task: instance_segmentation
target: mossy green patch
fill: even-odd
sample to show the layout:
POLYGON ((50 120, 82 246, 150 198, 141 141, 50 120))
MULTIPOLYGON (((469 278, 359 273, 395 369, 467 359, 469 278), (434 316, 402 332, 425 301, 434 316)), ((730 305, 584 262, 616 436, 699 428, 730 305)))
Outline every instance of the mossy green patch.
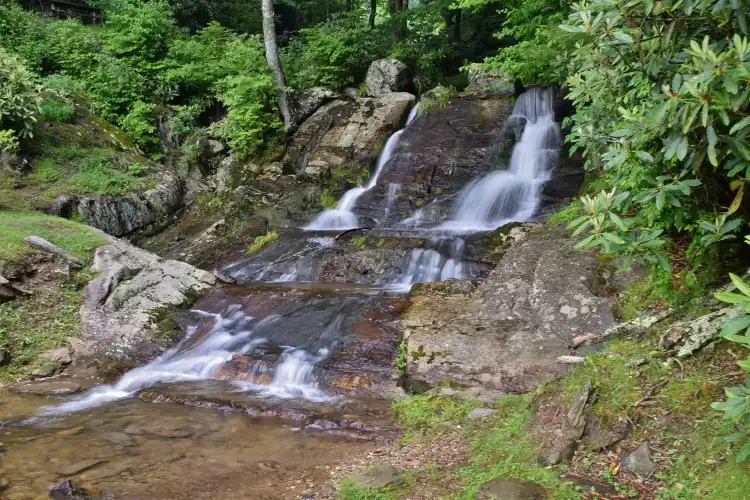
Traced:
POLYGON ((557 209, 554 213, 550 215, 549 220, 550 223, 555 224, 569 223, 570 222, 580 215, 580 203, 578 200, 574 200, 563 206, 557 209))
POLYGON ((456 398, 449 398, 433 395, 414 395, 406 399, 394 402, 392 406, 398 422, 404 426, 406 439, 429 434, 437 434, 454 428, 464 418, 466 414, 479 404, 456 398))
POLYGON ((10 357, 10 363, 0 368, 0 381, 10 381, 25 378, 34 369, 40 367, 43 362, 38 357, 42 352, 68 344, 67 337, 81 337, 81 327, 78 313, 82 299, 80 280, 74 279, 61 283, 50 282, 47 286, 35 291, 33 295, 0 304, 0 346, 10 357))
POLYGON ((24 237, 34 235, 39 236, 63 248, 72 254, 84 260, 90 260, 94 249, 108 242, 105 237, 91 228, 69 220, 34 212, 20 212, 0 211, 0 266, 3 262, 18 260, 31 251, 30 247, 23 242, 24 237))
POLYGON ((278 233, 274 228, 264 234, 256 237, 251 244, 247 248, 245 252, 249 254, 258 252, 268 244, 278 239, 279 237, 278 233))

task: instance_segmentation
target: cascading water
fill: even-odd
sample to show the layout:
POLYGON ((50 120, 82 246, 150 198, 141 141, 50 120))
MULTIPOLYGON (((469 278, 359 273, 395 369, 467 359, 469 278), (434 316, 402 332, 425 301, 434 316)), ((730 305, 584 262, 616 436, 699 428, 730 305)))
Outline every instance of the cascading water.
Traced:
POLYGON ((549 179, 556 164, 562 143, 559 125, 554 121, 553 90, 533 88, 518 97, 511 120, 524 120, 525 126, 520 139, 513 149, 509 169, 493 172, 471 183, 463 189, 449 219, 435 229, 463 233, 492 230, 508 222, 529 220, 533 217, 539 205, 542 187, 549 179))
MULTIPOLYGON (((42 414, 51 415, 78 411, 132 396, 141 390, 159 383, 168 383, 216 379, 221 368, 237 354, 246 355, 271 341, 267 332, 285 328, 283 317, 273 314, 259 321, 243 312, 237 304, 229 306, 223 314, 206 313, 196 310, 197 314, 213 321, 211 329, 198 340, 193 339, 196 327, 189 329, 185 338, 175 347, 146 365, 129 371, 115 384, 98 386, 78 397, 61 405, 43 408, 42 414)), ((302 397, 314 401, 329 401, 333 399, 318 388, 312 373, 316 365, 328 358, 331 350, 336 344, 344 315, 339 313, 317 336, 310 335, 310 345, 303 347, 287 346, 272 370, 274 375, 269 385, 237 381, 232 382, 243 390, 253 390, 256 395, 280 398, 302 397)))
POLYGON ((376 185, 383 168, 391 158, 399 142, 401 135, 417 115, 418 105, 415 105, 410 112, 404 128, 391 135, 384 146, 378 159, 375 171, 368 183, 348 190, 338 202, 335 209, 328 209, 322 212, 311 222, 302 228, 306 230, 342 230, 356 228, 358 224, 357 218, 353 211, 359 198, 366 192, 372 189, 376 185))

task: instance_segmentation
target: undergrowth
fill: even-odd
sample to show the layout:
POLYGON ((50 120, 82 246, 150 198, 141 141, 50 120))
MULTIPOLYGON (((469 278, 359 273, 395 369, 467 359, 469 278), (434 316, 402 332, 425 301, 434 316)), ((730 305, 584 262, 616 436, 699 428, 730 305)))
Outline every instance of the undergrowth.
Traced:
POLYGON ((247 254, 255 253, 261 250, 268 244, 278 239, 279 237, 278 233, 274 228, 264 234, 256 237, 251 244, 247 247, 246 252, 247 254))

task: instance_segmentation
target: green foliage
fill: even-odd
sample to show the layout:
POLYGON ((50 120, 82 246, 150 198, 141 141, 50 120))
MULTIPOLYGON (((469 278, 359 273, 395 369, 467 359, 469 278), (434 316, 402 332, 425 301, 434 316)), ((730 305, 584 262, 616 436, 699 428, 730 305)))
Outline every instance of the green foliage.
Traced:
POLYGON ((342 500, 390 500, 394 498, 394 496, 385 491, 376 490, 371 488, 363 487, 358 487, 349 479, 343 479, 339 485, 339 495, 342 500))
POLYGON ((39 113, 39 90, 33 74, 26 69, 20 60, 0 47, 0 129, 13 130, 21 137, 31 137, 33 125, 39 113))
MULTIPOLYGON (((750 458, 750 373, 745 378, 745 385, 725 388, 726 401, 711 404, 713 408, 724 412, 724 418, 733 422, 737 427, 738 431, 727 437, 728 441, 738 441, 743 443, 737 453, 737 462, 743 462, 750 458)), ((725 339, 750 349, 750 314, 741 314, 728 320, 722 327, 722 337, 725 339)), ((724 302, 741 306, 745 313, 750 313, 750 286, 738 276, 730 273, 730 278, 739 293, 726 291, 717 293, 716 298, 724 302)), ((736 363, 746 372, 750 372, 750 355, 747 358, 736 363)))
POLYGON ((262 235, 255 237, 252 243, 247 247, 246 252, 247 254, 255 253, 261 250, 268 244, 278 239, 279 237, 278 232, 274 229, 271 230, 262 235))
POLYGON ((17 150, 19 146, 19 142, 13 130, 0 130, 0 153, 5 152, 13 153, 17 150))
POLYGON ((387 55, 390 41, 386 32, 381 29, 370 29, 354 12, 336 16, 332 19, 317 26, 301 30, 300 36, 294 38, 282 54, 282 60, 289 79, 289 84, 292 88, 299 89, 320 85, 336 89, 355 82, 363 78, 371 62, 387 55))
POLYGON ((477 403, 460 399, 429 395, 415 395, 401 401, 395 401, 392 406, 397 421, 404 426, 407 438, 423 435, 434 434, 446 431, 455 426, 472 408, 476 407, 477 403))
POLYGON ((408 355, 408 349, 406 340, 402 340, 399 344, 395 359, 394 360, 394 366, 398 375, 402 377, 406 376, 407 371, 408 355))

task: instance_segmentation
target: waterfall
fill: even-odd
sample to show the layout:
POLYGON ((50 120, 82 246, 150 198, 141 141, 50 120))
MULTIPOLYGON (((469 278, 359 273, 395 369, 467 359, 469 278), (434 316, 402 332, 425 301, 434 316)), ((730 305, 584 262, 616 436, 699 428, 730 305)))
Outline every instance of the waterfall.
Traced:
POLYGON ((523 133, 513 149, 509 169, 494 172, 472 182, 463 189, 457 201, 450 218, 435 229, 463 233, 492 230, 508 222, 529 220, 533 217, 539 205, 542 187, 550 178, 551 172, 555 168, 562 143, 559 125, 554 120, 553 100, 554 95, 551 89, 534 88, 521 95, 516 102, 511 120, 522 120, 525 124, 523 133))
POLYGON ((450 279, 461 279, 466 276, 465 265, 462 261, 464 249, 464 241, 459 238, 454 239, 432 240, 427 242, 426 248, 413 249, 408 268, 397 284, 404 285, 434 281, 442 281, 450 279))
MULTIPOLYGON (((185 338, 176 346, 144 366, 126 372, 115 384, 98 386, 66 403, 44 408, 41 414, 52 415, 78 411, 132 396, 141 390, 159 383, 166 383, 205 380, 216 378, 220 370, 236 354, 247 354, 269 341, 262 333, 276 326, 283 327, 279 315, 271 315, 259 321, 243 313, 239 305, 233 304, 222 315, 194 310, 197 314, 214 322, 210 330, 199 339, 194 340, 195 326, 189 329, 185 338)), ((287 347, 273 369, 273 379, 269 385, 254 384, 240 381, 232 381, 241 389, 254 389, 259 396, 270 396, 278 398, 302 397, 315 401, 325 401, 333 399, 319 389, 312 375, 316 365, 327 358, 336 341, 335 337, 341 326, 343 315, 338 315, 322 332, 319 337, 326 345, 317 349, 317 354, 312 354, 304 349, 287 347)))
POLYGON ((348 190, 338 202, 336 208, 323 210, 316 218, 302 229, 308 230, 342 230, 356 228, 358 224, 357 218, 353 211, 359 198, 374 187, 384 167, 391 158, 397 146, 402 133, 416 117, 418 109, 418 103, 410 110, 404 129, 398 130, 388 138, 379 156, 374 173, 367 183, 348 190))

